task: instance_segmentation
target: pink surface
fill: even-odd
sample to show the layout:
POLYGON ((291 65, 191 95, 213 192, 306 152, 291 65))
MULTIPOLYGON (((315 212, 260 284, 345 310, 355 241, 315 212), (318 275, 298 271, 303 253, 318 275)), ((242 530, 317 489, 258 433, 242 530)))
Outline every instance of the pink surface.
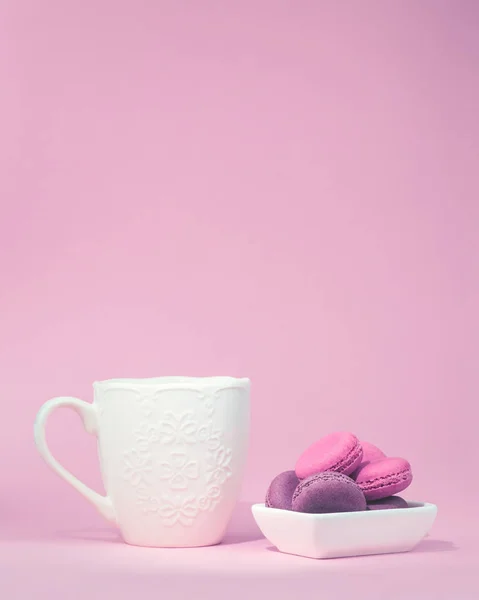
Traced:
POLYGON ((479 553, 475 536, 459 528, 455 519, 439 521, 432 535, 424 540, 413 553, 320 561, 278 553, 267 540, 262 539, 251 517, 248 504, 243 503, 238 506, 227 540, 228 544, 200 550, 196 549, 171 550, 130 547, 118 541, 117 533, 85 513, 79 512, 76 526, 58 519, 54 522, 26 526, 10 534, 7 529, 0 537, 0 576, 2 599, 21 600, 32 597, 36 599, 101 600, 108 596, 120 600, 135 598, 181 600, 192 597, 217 599, 266 598, 289 600, 302 593, 309 594, 317 588, 325 598, 367 600, 404 600, 411 597, 426 600, 477 600, 479 589, 478 563, 479 553))
MULTIPOLYGON (((90 507, 42 464, 33 446, 32 423, 40 403, 57 394, 92 399, 91 381, 110 377, 176 374, 245 374, 252 379, 253 422, 250 459, 242 497, 261 500, 272 477, 290 467, 305 446, 332 430, 347 429, 381 447, 389 455, 406 455, 416 477, 405 497, 438 503, 443 524, 461 515, 444 539, 456 544, 478 497, 477 456, 479 300, 479 181, 477 176, 479 81, 479 4, 466 0, 294 2, 268 0, 220 2, 92 0, 73 3, 6 0, 0 4, 0 186, 0 376, 1 528, 24 527, 27 512, 46 527, 55 516, 75 530, 81 509, 87 524, 97 518, 90 507)), ((165 553, 148 554, 149 576, 137 581, 131 574, 147 555, 122 546, 80 541, 29 541, 2 546, 3 569, 23 587, 44 586, 56 560, 62 565, 58 587, 72 577, 80 595, 82 569, 91 569, 99 585, 120 564, 125 570, 112 586, 135 586, 139 593, 160 576, 165 553)), ((448 576, 462 586, 476 576, 467 570, 474 554, 435 551, 401 558, 355 561, 357 581, 380 565, 401 585, 395 566, 409 564, 411 581, 436 590, 440 600, 448 576), (453 563, 455 576, 443 568, 453 563)), ((83 433, 76 416, 64 413, 52 420, 49 435, 52 451, 90 486, 101 487, 94 439, 83 433)), ((341 562, 320 566, 262 551, 265 542, 253 542, 257 555, 236 546, 224 554, 275 568, 290 563, 314 578, 317 568, 328 571, 324 585, 332 585, 341 562)), ((179 566, 183 553, 167 555, 179 566)))

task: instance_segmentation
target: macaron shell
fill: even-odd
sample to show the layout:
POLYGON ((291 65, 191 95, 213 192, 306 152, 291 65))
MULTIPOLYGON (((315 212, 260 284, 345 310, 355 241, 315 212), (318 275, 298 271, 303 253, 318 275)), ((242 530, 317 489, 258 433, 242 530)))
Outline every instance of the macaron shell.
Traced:
POLYGON ((378 500, 369 502, 367 506, 368 510, 378 510, 399 509, 408 508, 408 503, 404 499, 399 496, 393 496, 378 500))
POLYGON ((335 432, 320 439, 307 448, 298 459, 295 468, 295 472, 299 479, 303 479, 315 474, 328 471, 338 472, 347 475, 351 473, 358 467, 362 460, 362 448, 356 436, 348 432, 335 432))
POLYGON ((363 452, 362 460, 360 464, 349 476, 355 480, 356 480, 361 470, 368 464, 372 462, 386 458, 386 454, 376 446, 368 442, 360 441, 363 452))
POLYGON ((273 479, 268 489, 266 496, 265 504, 267 507, 288 510, 292 510, 292 500, 293 494, 299 482, 294 470, 290 470, 281 473, 273 479))
POLYGON ((404 490, 411 484, 413 477, 411 467, 407 460, 400 458, 386 458, 370 463, 363 468, 357 477, 356 482, 362 490, 365 496, 368 501, 378 500, 392 496, 404 490))
POLYGON ((348 477, 342 474, 333 472, 324 472, 312 476, 301 481, 294 492, 292 503, 293 510, 299 512, 318 514, 345 512, 354 512, 366 510, 366 501, 363 493, 357 485, 348 477))
POLYGON ((376 446, 370 443, 365 441, 360 441, 363 452, 362 462, 374 462, 383 458, 386 458, 386 454, 380 449, 376 446))

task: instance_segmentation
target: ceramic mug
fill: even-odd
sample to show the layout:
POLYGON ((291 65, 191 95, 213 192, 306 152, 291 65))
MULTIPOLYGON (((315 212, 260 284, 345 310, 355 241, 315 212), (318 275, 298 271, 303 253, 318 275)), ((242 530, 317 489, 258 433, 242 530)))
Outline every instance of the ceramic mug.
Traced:
POLYGON ((155 547, 189 547, 214 545, 222 540, 239 495, 248 450, 250 403, 250 380, 228 377, 162 377, 147 379, 115 379, 94 383, 94 403, 89 403, 70 397, 55 398, 42 405, 35 422, 35 439, 38 450, 49 466, 93 504, 104 517, 118 526, 125 542, 133 545, 155 547), (50 453, 45 438, 45 427, 49 414, 58 407, 71 408, 79 414, 87 431, 97 436, 99 456, 106 497, 93 491, 64 468, 50 453))

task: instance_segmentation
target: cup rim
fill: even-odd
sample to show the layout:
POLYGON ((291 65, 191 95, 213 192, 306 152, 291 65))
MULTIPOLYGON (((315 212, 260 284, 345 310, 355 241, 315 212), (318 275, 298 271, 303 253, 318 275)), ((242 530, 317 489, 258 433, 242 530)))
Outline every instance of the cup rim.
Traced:
POLYGON ((112 388, 128 386, 149 387, 161 388, 164 387, 170 388, 193 387, 215 387, 219 386, 232 387, 249 387, 250 383, 249 378, 239 378, 231 376, 161 376, 159 377, 135 378, 112 378, 104 380, 95 381, 93 384, 94 389, 105 387, 112 388))

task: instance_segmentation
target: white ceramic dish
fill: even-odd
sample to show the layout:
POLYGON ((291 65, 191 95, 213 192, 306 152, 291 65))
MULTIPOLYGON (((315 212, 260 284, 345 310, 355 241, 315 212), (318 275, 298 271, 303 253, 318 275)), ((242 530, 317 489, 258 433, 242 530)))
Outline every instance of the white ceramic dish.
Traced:
POLYGON ((345 513, 323 514, 309 514, 270 508, 262 504, 252 505, 252 513, 263 535, 281 552, 317 559, 321 559, 404 552, 412 550, 429 532, 436 518, 437 506, 428 503, 409 502, 409 508, 345 513))

